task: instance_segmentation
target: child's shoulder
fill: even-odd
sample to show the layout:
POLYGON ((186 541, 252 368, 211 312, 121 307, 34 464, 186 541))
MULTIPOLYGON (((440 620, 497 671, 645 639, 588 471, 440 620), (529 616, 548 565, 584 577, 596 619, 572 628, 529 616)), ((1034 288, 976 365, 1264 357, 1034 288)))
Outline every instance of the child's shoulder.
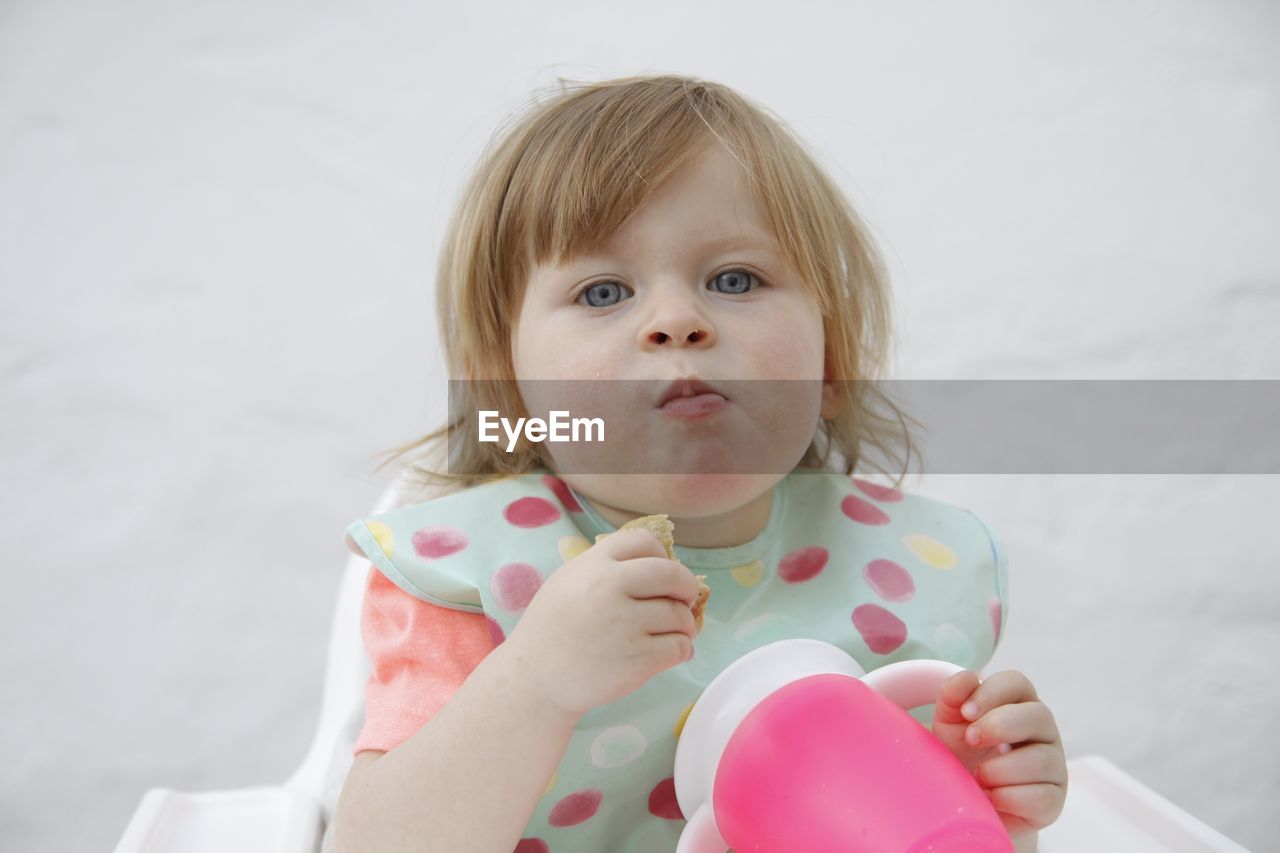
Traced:
POLYGON ((560 539, 581 534, 569 515, 578 508, 564 482, 544 470, 498 478, 395 507, 352 522, 347 529, 349 547, 371 560, 386 576, 411 595, 433 603, 477 612, 481 607, 477 592, 487 573, 498 567, 529 564, 544 568, 557 560, 560 539))
POLYGON ((483 482, 438 491, 433 494, 412 496, 389 509, 373 514, 362 521, 367 525, 376 524, 422 537, 427 535, 415 531, 446 526, 466 531, 469 536, 490 539, 500 535, 505 530, 525 530, 566 524, 568 516, 583 511, 576 498, 565 482, 546 469, 536 469, 528 472, 494 477, 483 482))

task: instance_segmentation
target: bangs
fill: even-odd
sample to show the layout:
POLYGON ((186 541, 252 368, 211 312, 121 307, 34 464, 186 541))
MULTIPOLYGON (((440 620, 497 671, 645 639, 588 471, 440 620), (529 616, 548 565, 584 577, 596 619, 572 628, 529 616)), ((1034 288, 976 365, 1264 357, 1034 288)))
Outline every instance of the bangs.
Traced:
POLYGON ((597 250, 627 221, 672 174, 699 155, 713 140, 713 132, 703 114, 709 99, 703 90, 671 85, 634 88, 624 97, 607 87, 586 92, 553 108, 532 127, 510 183, 499 231, 509 235, 510 244, 535 263, 555 263, 597 250))

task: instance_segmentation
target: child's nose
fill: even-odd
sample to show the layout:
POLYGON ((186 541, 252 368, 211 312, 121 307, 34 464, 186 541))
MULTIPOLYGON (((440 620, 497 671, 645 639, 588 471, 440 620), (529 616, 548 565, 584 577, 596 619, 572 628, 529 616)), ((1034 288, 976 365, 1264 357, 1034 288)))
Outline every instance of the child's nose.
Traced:
POLYGON ((683 288, 679 281, 673 280, 672 285, 667 291, 659 293, 655 288, 652 312, 644 319, 640 334, 640 344, 642 348, 665 347, 691 347, 704 348, 712 345, 717 341, 716 328, 695 298, 683 288))
MULTIPOLYGON (((695 328, 687 332, 671 333, 658 329, 651 330, 647 336, 647 341, 653 344, 678 346, 683 345, 707 345, 713 336, 711 330, 707 328, 695 328)), ((670 324, 666 324, 667 327, 676 328, 670 324)), ((710 325, 703 322, 702 326, 710 325)))

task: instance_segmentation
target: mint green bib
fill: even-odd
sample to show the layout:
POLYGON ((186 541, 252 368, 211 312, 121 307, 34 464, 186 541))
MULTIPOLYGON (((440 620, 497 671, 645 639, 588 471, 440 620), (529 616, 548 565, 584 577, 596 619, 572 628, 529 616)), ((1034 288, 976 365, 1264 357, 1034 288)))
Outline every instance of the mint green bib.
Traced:
MULTIPOLYGON (((588 712, 580 719, 557 770, 537 806, 515 853, 672 853, 685 822, 676 801, 672 772, 676 745, 685 717, 708 683, 731 662, 754 649, 781 639, 803 637, 831 642, 851 655, 868 671, 904 659, 936 658, 977 671, 991 659, 1007 610, 1005 552, 992 530, 972 512, 937 500, 893 490, 841 474, 799 468, 776 485, 768 525, 753 541, 732 548, 675 548, 677 558, 693 572, 705 575, 712 590, 693 659, 658 674, 632 694, 588 712)), ((584 499, 546 469, 474 487, 424 503, 400 507, 349 525, 347 531, 377 568, 410 595, 438 605, 485 615, 496 642, 509 636, 543 580, 613 527, 584 499)), ((931 722, 931 706, 912 713, 925 726, 931 722)))

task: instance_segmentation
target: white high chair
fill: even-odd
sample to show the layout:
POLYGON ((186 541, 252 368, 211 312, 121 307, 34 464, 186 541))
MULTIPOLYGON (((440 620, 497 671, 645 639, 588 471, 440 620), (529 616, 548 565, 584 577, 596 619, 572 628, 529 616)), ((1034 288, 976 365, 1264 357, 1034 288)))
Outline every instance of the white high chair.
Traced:
MULTIPOLYGON (((312 742, 300 765, 283 784, 194 793, 180 792, 161 787, 147 789, 116 848, 117 853, 202 853, 218 851, 241 853, 317 853, 352 760, 351 750, 364 720, 364 687, 372 670, 360 635, 360 613, 364 586, 371 564, 364 557, 349 555, 342 575, 330 633, 320 715, 312 742)), ((392 483, 368 514, 375 515, 391 508, 407 485, 403 477, 392 483)))
MULTIPOLYGON (((319 721, 308 752, 292 775, 280 785, 187 793, 161 787, 147 789, 115 849, 117 853, 318 853, 352 759, 351 750, 364 720, 364 690, 371 668, 360 635, 360 611, 369 560, 353 555, 347 558, 332 623, 319 721)), ((1123 850, 1127 853, 1249 853, 1246 849, 1164 799, 1099 755, 1087 755, 1068 760, 1069 784, 1066 806, 1058 821, 1039 833, 1037 850, 1047 853, 1123 850)), ((368 514, 372 516, 392 508, 408 485, 402 477, 392 484, 368 514)))

